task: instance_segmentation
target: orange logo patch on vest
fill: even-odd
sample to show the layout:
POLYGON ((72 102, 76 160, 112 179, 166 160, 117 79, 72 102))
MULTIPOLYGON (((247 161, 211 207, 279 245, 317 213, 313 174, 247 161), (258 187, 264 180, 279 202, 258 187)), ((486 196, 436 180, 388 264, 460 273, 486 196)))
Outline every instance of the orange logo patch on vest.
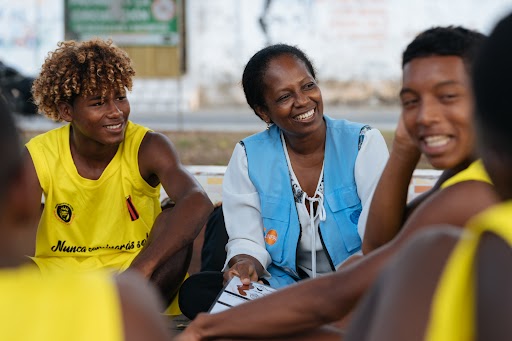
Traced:
POLYGON ((73 218, 73 210, 72 206, 66 203, 60 203, 55 206, 55 208, 54 212, 55 216, 63 222, 67 224, 71 223, 71 222, 73 218))
POLYGON ((277 231, 275 230, 269 230, 266 235, 265 238, 265 242, 270 245, 274 245, 276 243, 278 236, 277 231))

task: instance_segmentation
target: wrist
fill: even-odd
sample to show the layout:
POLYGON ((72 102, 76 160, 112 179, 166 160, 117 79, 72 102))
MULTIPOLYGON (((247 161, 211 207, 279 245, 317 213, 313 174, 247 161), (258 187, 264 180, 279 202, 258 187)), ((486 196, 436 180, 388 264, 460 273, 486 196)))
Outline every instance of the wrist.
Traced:
POLYGON ((421 156, 421 153, 417 147, 413 146, 409 146, 397 144, 393 144, 390 154, 390 158, 398 159, 401 165, 407 166, 415 168, 418 163, 421 156))
POLYGON ((233 267, 236 264, 242 262, 252 262, 253 260, 251 256, 244 254, 241 254, 234 256, 230 259, 228 263, 229 267, 233 267))

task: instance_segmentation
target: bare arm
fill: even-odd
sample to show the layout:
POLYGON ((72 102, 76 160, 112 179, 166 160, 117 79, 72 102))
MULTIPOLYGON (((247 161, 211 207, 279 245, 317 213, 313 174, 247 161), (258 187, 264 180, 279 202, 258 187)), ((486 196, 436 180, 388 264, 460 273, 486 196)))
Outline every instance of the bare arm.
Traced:
POLYGON ((362 251, 365 254, 385 244, 395 237, 403 223, 406 209, 408 189, 414 171, 421 155, 419 150, 413 142, 406 130, 401 116, 397 128, 389 159, 384 169, 374 193, 368 216, 365 233, 363 240, 362 251))
POLYGON ((460 235, 460 229, 448 226, 444 226, 417 234, 400 250, 386 269, 365 296, 355 311, 345 339, 361 341, 382 340, 418 340, 423 339, 429 316, 432 298, 444 266, 460 235))
POLYGON ((141 145, 139 152, 139 168, 142 176, 151 185, 155 186, 160 182, 169 196, 176 204, 172 210, 164 210, 156 219, 146 245, 132 263, 131 267, 141 272, 146 278, 150 278, 154 270, 167 259, 184 247, 192 243, 202 228, 213 209, 213 205, 200 185, 194 178, 183 166, 180 161, 173 145, 163 134, 148 132, 141 145))
POLYGON ((449 224, 457 226, 464 226, 470 218, 500 201, 492 185, 479 181, 465 181, 446 188, 431 195, 409 216, 404 225, 402 234, 408 236, 424 226, 443 224, 449 224))
POLYGON ((159 313, 162 309, 154 288, 138 274, 130 271, 126 271, 116 277, 116 282, 119 294, 121 305, 123 320, 123 328, 126 341, 161 340, 171 340, 171 333, 169 327, 166 323, 164 315, 159 313))

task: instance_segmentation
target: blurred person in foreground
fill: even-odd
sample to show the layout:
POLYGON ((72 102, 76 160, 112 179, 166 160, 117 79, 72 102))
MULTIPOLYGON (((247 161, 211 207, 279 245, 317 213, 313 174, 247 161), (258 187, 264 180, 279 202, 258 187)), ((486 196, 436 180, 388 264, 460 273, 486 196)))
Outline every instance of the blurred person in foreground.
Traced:
MULTIPOLYGON (((349 257, 360 252, 363 234, 364 220, 372 194, 388 156, 388 150, 381 133, 365 124, 333 119, 324 114, 322 95, 311 60, 298 47, 278 43, 258 51, 249 61, 244 70, 242 82, 247 102, 257 116, 267 124, 267 130, 243 139, 235 148, 223 180, 223 211, 229 240, 226 246, 227 256, 224 268, 224 282, 237 275, 246 286, 252 281, 262 281, 274 288, 279 289, 305 279, 318 277, 334 272, 349 257)), ((200 283, 195 288, 191 283, 201 280, 202 273, 190 277, 184 284, 180 304, 184 314, 193 319, 198 308, 207 309, 222 288, 222 273, 218 272, 215 278, 217 285, 207 303, 184 302, 187 295, 194 299, 204 290, 200 283)), ((205 286, 212 287, 213 276, 204 278, 205 286)))
POLYGON ((31 197, 32 189, 31 169, 23 162, 23 148, 12 117, 3 99, 0 97, 0 146, 2 153, 2 162, 0 166, 0 289, 3 294, 0 304, 1 339, 26 341, 31 340, 103 340, 107 341, 124 340, 169 340, 171 337, 169 329, 160 313, 162 307, 155 290, 135 272, 129 271, 115 277, 105 272, 93 272, 85 274, 60 273, 49 276, 42 276, 39 270, 26 255, 33 249, 35 241, 35 232, 40 214, 40 198, 31 197))
POLYGON ((33 95, 40 112, 55 121, 66 121, 65 125, 35 137, 26 144, 28 151, 26 161, 32 172, 33 197, 40 197, 43 192, 45 201, 38 229, 34 260, 43 273, 66 271, 89 271, 103 268, 115 271, 135 270, 157 286, 166 305, 173 301, 167 313, 178 315, 177 294, 181 283, 185 277, 190 263, 193 242, 213 208, 211 202, 200 185, 181 163, 172 142, 164 135, 129 121, 130 107, 127 92, 131 90, 134 73, 129 55, 109 41, 94 39, 84 42, 68 41, 59 43, 58 48, 48 55, 33 85, 33 95), (162 210, 159 199, 161 185, 175 204, 174 208, 162 210))
MULTIPOLYGON (((512 124, 512 116, 510 112, 510 100, 512 69, 512 48, 509 43, 512 32, 512 13, 497 23, 478 55, 472 70, 472 82, 476 104, 475 116, 480 154, 484 165, 502 202, 477 215, 466 224, 466 228, 462 229, 449 225, 435 228, 418 235, 396 257, 388 269, 384 272, 355 313, 353 323, 347 335, 348 340, 464 340, 508 340, 512 338, 512 325, 509 320, 512 313, 512 153, 512 140, 509 129, 512 124)), ((475 197, 470 200, 480 200, 475 197)))
MULTIPOLYGON (((217 337, 246 337, 250 338, 287 337, 291 339, 320 326, 341 320, 349 314, 391 259, 411 237, 420 231, 431 228, 432 220, 421 220, 422 215, 436 217, 438 211, 447 209, 453 211, 453 215, 467 214, 466 219, 496 203, 498 198, 486 173, 477 160, 473 119, 473 101, 470 70, 477 50, 485 39, 483 34, 460 27, 435 27, 420 33, 404 51, 403 82, 401 93, 403 122, 410 136, 406 142, 415 145, 416 162, 420 150, 424 151, 432 162, 439 167, 450 167, 449 176, 445 174, 446 185, 418 206, 408 220, 409 225, 404 227, 394 239, 369 254, 342 266, 333 274, 304 282, 257 300, 232 308, 225 312, 210 315, 202 314, 188 327, 183 336, 189 336, 191 341, 217 337), (226 324, 219 321, 231 321, 226 324)), ((395 175, 393 179, 400 183, 404 182, 395 175)), ((439 215, 447 220, 450 215, 439 215)), ((403 126, 398 128, 405 132, 403 126)))

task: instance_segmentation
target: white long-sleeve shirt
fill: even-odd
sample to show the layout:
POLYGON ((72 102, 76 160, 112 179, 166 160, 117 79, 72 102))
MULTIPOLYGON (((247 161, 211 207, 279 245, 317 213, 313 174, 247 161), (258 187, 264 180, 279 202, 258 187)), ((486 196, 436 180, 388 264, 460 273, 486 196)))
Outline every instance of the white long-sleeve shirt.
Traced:
MULTIPOLYGON (((271 264, 272 260, 265 247, 259 195, 248 174, 248 164, 244 148, 241 144, 237 144, 225 173, 223 183, 223 209, 226 227, 229 238, 228 244, 226 245, 227 257, 224 270, 229 269, 228 262, 232 257, 241 254, 248 254, 257 259, 265 269, 271 264)), ((384 138, 376 128, 366 131, 364 139, 356 159, 354 174, 357 188, 357 192, 362 204, 362 211, 358 223, 358 232, 362 240, 372 196, 380 176, 387 161, 389 154, 384 138)), ((332 271, 318 233, 318 228, 320 221, 318 214, 314 220, 314 229, 310 228, 310 217, 306 207, 309 204, 308 200, 301 202, 296 202, 302 233, 298 248, 298 254, 297 265, 312 277, 311 264, 312 237, 315 241, 316 258, 316 273, 320 274, 332 271)), ((299 186, 290 163, 288 162, 289 170, 293 181, 299 186)), ((323 191, 323 179, 319 178, 317 190, 323 191)), ((336 269, 342 264, 335 264, 336 269)))

